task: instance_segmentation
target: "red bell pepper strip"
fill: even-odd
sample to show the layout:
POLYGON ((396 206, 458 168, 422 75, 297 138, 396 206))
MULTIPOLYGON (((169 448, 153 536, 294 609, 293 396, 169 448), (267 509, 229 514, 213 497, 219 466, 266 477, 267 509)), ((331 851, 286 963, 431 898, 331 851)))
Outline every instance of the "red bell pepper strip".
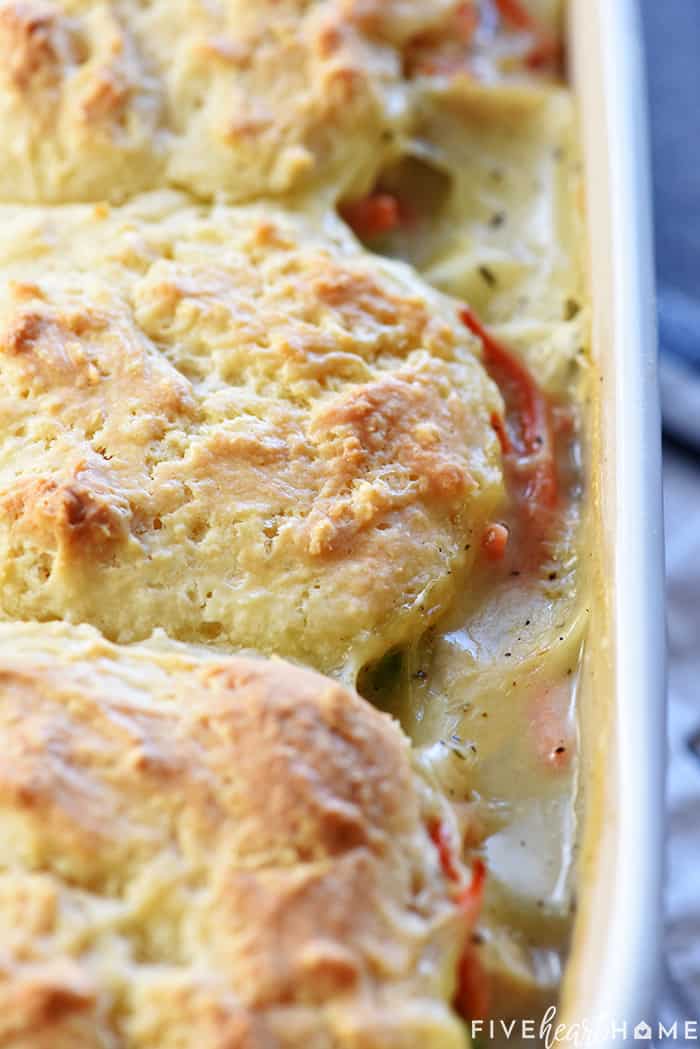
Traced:
POLYGON ((479 916, 483 899, 486 875, 486 867, 484 861, 479 857, 473 859, 471 879, 469 883, 459 894, 458 903, 467 920, 467 924, 471 928, 476 922, 479 916))
POLYGON ((486 875, 486 868, 482 859, 476 858, 473 863, 471 881, 460 894, 459 904, 466 918, 470 939, 466 945, 459 962, 457 977, 457 989, 454 1002, 456 1010, 466 1019, 484 1019, 489 1013, 489 980, 478 953, 471 939, 471 931, 476 923, 481 909, 486 875))
MULTIPOLYGON (((458 963, 457 982, 454 1004, 459 1014, 468 1019, 484 1018, 487 1014, 489 993, 488 979, 471 939, 473 929, 481 909, 487 869, 482 859, 477 857, 473 862, 470 882, 459 890, 456 902, 464 917, 467 930, 467 941, 458 963)), ((461 878, 452 850, 446 825, 440 820, 433 822, 429 828, 430 836, 436 846, 443 872, 449 881, 459 882, 461 878)))
POLYGON ((506 447, 499 426, 495 426, 505 457, 511 468, 511 473, 524 484, 523 497, 526 510, 534 517, 542 510, 551 510, 557 505, 558 489, 553 437, 548 403, 526 366, 505 346, 487 330, 470 307, 466 306, 460 310, 460 319, 482 343, 486 369, 499 387, 505 402, 511 426, 507 435, 510 448, 506 447))
POLYGON ((551 63, 560 63, 562 56, 562 44, 559 38, 544 26, 538 20, 524 5, 521 0, 495 0, 495 4, 503 21, 509 24, 516 29, 532 33, 536 39, 526 58, 527 65, 534 69, 540 68, 551 63))
POLYGON ((495 5, 502 19, 515 28, 526 31, 535 31, 537 24, 535 19, 531 12, 523 5, 522 0, 495 0, 495 5))
POLYGON ((448 880, 456 882, 460 881, 461 876, 455 860, 446 824, 442 821, 436 819, 428 828, 429 834, 438 852, 441 867, 445 876, 448 880))

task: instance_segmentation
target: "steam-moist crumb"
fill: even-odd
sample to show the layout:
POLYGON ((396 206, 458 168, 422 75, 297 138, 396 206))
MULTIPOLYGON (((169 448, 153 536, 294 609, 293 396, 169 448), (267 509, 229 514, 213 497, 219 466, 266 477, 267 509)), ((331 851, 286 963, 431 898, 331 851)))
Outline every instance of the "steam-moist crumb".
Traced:
POLYGON ((122 648, 107 643, 92 628, 53 624, 1 624, 0 629, 0 720, 4 750, 0 779, 0 1043, 4 1049, 182 1049, 297 1049, 302 1045, 360 1049, 418 1046, 463 1047, 467 1042, 449 1005, 465 928, 427 829, 437 813, 456 836, 449 811, 413 767, 408 742, 394 722, 333 681, 282 662, 216 656, 167 641, 122 648))
POLYGON ((121 200, 135 192, 170 184, 202 196, 223 195, 235 201, 331 186, 347 189, 369 183, 395 137, 403 132, 410 108, 403 78, 403 47, 408 39, 441 23, 457 5, 456 0, 254 0, 155 0, 5 0, 0 3, 0 119, 0 199, 31 202, 55 202, 102 199, 121 200))
POLYGON ((407 269, 363 253, 336 222, 326 218, 326 228, 272 209, 193 208, 175 193, 145 197, 122 209, 86 206, 61 209, 5 208, 0 297, 0 607, 5 619, 61 619, 95 624, 116 641, 140 640, 162 626, 172 637, 286 655, 324 669, 357 668, 394 646, 417 638, 465 586, 483 528, 503 496, 500 453, 490 419, 502 404, 474 353, 475 342, 457 318, 456 304, 434 292, 407 269))

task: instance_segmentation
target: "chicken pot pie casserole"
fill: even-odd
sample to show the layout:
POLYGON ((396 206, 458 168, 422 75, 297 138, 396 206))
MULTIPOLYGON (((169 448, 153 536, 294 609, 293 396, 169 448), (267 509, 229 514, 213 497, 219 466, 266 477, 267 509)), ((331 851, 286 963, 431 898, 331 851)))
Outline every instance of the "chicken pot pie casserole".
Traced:
POLYGON ((578 797, 576 693, 588 619, 586 447, 593 383, 581 262, 582 198, 573 100, 564 80, 563 4, 546 0, 0 0, 0 643, 0 840, 0 1049, 469 1049, 471 1019, 538 1018, 556 999, 574 911, 578 797))

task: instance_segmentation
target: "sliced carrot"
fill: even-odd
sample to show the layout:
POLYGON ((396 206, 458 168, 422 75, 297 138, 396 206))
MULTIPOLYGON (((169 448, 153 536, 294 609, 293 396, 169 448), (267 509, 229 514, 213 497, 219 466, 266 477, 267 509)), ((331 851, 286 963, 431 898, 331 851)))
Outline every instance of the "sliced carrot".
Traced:
POLYGON ((446 75, 465 70, 468 50, 480 23, 480 11, 474 0, 459 4, 451 16, 438 30, 414 36, 409 42, 406 51, 407 72, 416 72, 432 75, 440 73, 446 75))
POLYGON ((526 366, 506 347, 488 331, 471 308, 465 305, 460 311, 461 321, 482 341, 485 367, 500 389, 505 401, 510 422, 509 435, 512 449, 505 453, 513 480, 520 484, 524 506, 534 516, 542 509, 551 510, 557 504, 558 490, 554 446, 548 402, 526 366))
POLYGON ((466 2, 459 5, 455 12, 455 26, 460 42, 466 45, 470 44, 479 26, 480 18, 479 11, 475 2, 466 2))
POLYGON ((499 523, 495 523, 488 526, 482 538, 482 547, 487 558, 492 561, 501 561, 505 555, 508 542, 509 534, 507 527, 499 523))
POLYGON ((464 952, 460 960, 458 971, 458 987, 454 1003, 456 1011, 466 1020, 486 1019, 489 1012, 490 991, 488 977, 477 951, 470 945, 464 952))
POLYGON ((548 66, 559 66, 563 64, 564 52, 562 40, 555 34, 543 29, 538 35, 537 40, 526 56, 526 63, 530 69, 536 70, 548 66))
MULTIPOLYGON (((406 69, 409 75, 413 72, 434 75, 454 76, 469 73, 469 51, 482 18, 478 0, 459 4, 448 24, 441 32, 417 35, 409 41, 406 51, 406 69)), ((540 22, 527 8, 521 0, 494 0, 502 22, 517 30, 529 33, 533 40, 531 48, 524 56, 524 62, 531 70, 538 70, 548 66, 561 64, 563 46, 559 37, 540 22)))
POLYGON ((575 731, 570 714, 571 698, 571 687, 568 679, 563 682, 546 688, 535 697, 530 706, 530 727, 537 756, 542 764, 555 771, 560 771, 569 767, 575 750, 575 731))
POLYGON ((342 205, 339 210, 342 217, 359 238, 370 238, 396 229, 401 223, 401 210, 398 199, 392 194, 381 192, 371 194, 364 198, 342 205))

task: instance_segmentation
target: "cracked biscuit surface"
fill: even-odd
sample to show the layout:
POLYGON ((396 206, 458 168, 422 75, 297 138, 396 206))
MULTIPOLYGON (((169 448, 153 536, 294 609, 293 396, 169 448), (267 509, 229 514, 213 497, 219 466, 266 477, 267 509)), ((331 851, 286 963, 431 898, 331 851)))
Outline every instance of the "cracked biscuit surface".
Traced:
POLYGON ((474 353, 478 346, 457 318, 456 304, 428 288, 406 268, 366 256, 332 218, 313 223, 271 209, 197 208, 173 193, 152 194, 118 210, 84 205, 60 210, 6 208, 0 296, 0 600, 4 618, 90 621, 115 641, 141 640, 161 626, 174 638, 285 655, 329 671, 354 673, 367 661, 419 636, 464 586, 484 527, 503 496, 500 450, 490 421, 502 402, 474 353))
POLYGON ((92 628, 53 624, 0 624, 0 713, 4 750, 0 779, 0 1043, 4 1049, 180 1049, 284 1049, 304 1045, 353 1049, 466 1046, 465 1034, 449 1005, 466 928, 427 828, 437 815, 451 827, 452 814, 413 766, 408 742, 392 720, 331 679, 283 663, 217 655, 159 638, 134 646, 112 646, 92 628))

